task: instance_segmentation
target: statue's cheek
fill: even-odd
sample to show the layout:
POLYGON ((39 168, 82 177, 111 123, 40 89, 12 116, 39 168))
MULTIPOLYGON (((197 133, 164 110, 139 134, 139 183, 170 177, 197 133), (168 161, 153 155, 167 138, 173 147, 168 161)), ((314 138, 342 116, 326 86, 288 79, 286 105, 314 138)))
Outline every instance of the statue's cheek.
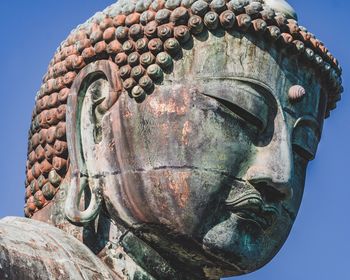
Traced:
POLYGON ((121 96, 104 121, 103 128, 104 134, 102 144, 106 153, 105 170, 110 173, 114 171, 113 179, 105 187, 105 193, 112 208, 117 210, 118 215, 126 217, 134 222, 142 222, 162 224, 175 229, 180 232, 189 234, 198 230, 201 225, 219 210, 221 201, 224 201, 231 186, 228 178, 235 177, 248 166, 254 134, 244 121, 223 110, 213 99, 200 94, 194 94, 180 88, 176 91, 162 91, 156 92, 147 98, 142 104, 138 104, 126 96, 121 96))

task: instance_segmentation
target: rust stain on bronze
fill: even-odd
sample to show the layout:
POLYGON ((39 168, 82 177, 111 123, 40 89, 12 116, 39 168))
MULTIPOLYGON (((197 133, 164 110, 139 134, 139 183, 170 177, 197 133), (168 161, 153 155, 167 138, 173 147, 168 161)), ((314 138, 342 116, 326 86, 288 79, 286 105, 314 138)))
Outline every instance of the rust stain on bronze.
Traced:
MULTIPOLYGON (((190 195, 190 191, 189 186, 187 181, 191 174, 191 172, 189 171, 182 171, 184 172, 180 172, 176 173, 176 177, 173 177, 169 176, 169 183, 168 185, 170 189, 173 193, 175 199, 177 203, 181 208, 185 207, 189 199, 190 195)), ((168 175, 172 174, 169 171, 168 175)))
POLYGON ((189 135, 192 131, 191 123, 188 121, 186 121, 183 127, 182 132, 182 143, 187 146, 189 143, 189 135))
POLYGON ((129 119, 133 116, 130 110, 126 108, 124 112, 123 113, 123 117, 127 119, 129 119))
POLYGON ((155 100, 154 99, 150 101, 150 108, 152 109, 152 113, 156 116, 159 117, 164 114, 168 114, 175 113, 176 111, 176 103, 174 99, 170 98, 169 100, 162 102, 155 100))

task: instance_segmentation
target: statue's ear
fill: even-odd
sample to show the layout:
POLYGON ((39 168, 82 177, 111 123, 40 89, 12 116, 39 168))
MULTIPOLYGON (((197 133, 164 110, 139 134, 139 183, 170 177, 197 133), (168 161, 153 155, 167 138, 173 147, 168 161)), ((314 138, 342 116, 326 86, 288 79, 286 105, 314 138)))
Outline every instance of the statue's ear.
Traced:
POLYGON ((99 212, 101 201, 100 186, 98 177, 94 172, 97 168, 98 163, 95 158, 95 147, 101 140, 101 123, 103 116, 113 105, 118 99, 123 90, 122 82, 119 76, 118 67, 112 62, 106 60, 102 60, 90 64, 80 71, 73 84, 70 91, 67 104, 67 139, 70 159, 71 173, 71 181, 69 186, 65 208, 66 217, 74 223, 81 224, 88 223, 96 218, 99 212), (92 195, 85 210, 80 211, 81 197, 87 190, 92 195))

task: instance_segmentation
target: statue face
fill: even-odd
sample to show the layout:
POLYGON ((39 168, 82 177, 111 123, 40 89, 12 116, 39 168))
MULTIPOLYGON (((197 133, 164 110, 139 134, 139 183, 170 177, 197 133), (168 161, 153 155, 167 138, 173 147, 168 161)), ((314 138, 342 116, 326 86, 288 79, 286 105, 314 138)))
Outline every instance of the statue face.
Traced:
POLYGON ((287 237, 299 208, 303 193, 307 163, 315 156, 321 130, 324 108, 317 83, 310 72, 290 60, 286 61, 273 51, 266 51, 267 47, 244 38, 238 39, 228 35, 230 40, 223 38, 210 38, 205 41, 195 41, 193 50, 185 53, 183 59, 175 63, 174 72, 164 77, 163 83, 143 102, 139 104, 123 94, 102 121, 103 139, 96 151, 96 157, 104 159, 98 167, 100 173, 104 174, 104 194, 109 212, 114 219, 121 219, 130 224, 143 224, 156 225, 164 230, 194 241, 203 252, 209 252, 222 266, 233 265, 227 273, 232 275, 255 270, 268 262, 278 251, 287 237), (288 95, 289 88, 298 83, 306 89, 307 95, 298 103, 289 102, 288 95))

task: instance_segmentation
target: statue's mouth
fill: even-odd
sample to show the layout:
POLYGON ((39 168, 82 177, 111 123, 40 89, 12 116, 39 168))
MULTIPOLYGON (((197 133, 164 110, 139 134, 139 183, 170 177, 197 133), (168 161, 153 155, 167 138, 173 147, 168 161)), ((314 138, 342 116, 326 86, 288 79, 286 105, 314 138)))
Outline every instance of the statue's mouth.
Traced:
POLYGON ((233 201, 231 200, 226 200, 226 205, 229 211, 241 218, 247 220, 254 222, 260 226, 264 230, 266 230, 272 226, 276 220, 278 215, 279 215, 279 211, 277 207, 273 205, 264 202, 260 195, 253 193, 254 194, 249 194, 233 201))

